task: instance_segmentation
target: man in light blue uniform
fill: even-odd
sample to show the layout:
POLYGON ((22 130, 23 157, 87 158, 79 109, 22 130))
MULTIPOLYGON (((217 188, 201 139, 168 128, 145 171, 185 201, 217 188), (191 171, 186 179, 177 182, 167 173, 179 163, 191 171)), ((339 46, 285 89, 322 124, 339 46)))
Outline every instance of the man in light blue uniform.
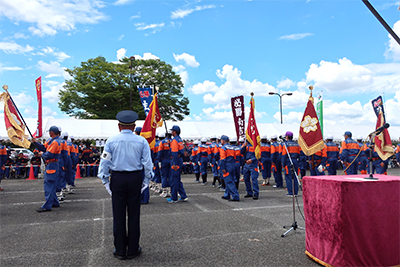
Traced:
POLYGON ((119 259, 131 259, 141 254, 141 249, 139 245, 140 233, 140 216, 141 192, 148 188, 149 181, 152 177, 152 164, 150 148, 146 139, 133 133, 138 116, 136 112, 129 110, 125 110, 118 113, 116 117, 119 122, 118 126, 120 133, 109 138, 106 143, 101 159, 98 177, 102 179, 103 184, 112 197, 113 219, 114 241, 115 249, 113 255, 119 259), (126 229, 126 213, 128 210, 128 232, 126 229))

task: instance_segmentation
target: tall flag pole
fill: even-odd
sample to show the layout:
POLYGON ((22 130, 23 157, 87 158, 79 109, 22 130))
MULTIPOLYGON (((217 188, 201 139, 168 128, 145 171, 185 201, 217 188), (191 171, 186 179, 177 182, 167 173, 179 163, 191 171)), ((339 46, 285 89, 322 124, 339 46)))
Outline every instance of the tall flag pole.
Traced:
MULTIPOLYGON (((382 160, 386 160, 391 157, 394 153, 390 136, 389 134, 388 129, 385 128, 382 132, 374 137, 375 149, 379 156, 382 160)), ((386 123, 385 114, 383 103, 381 96, 380 96, 375 99, 371 101, 374 110, 377 117, 376 129, 383 126, 386 123)))
POLYGON ((245 135, 245 122, 244 101, 244 97, 245 96, 241 95, 239 96, 231 97, 231 104, 234 121, 235 125, 237 140, 239 140, 242 136, 244 139, 245 135))
POLYGON ((159 111, 157 93, 155 93, 154 97, 150 105, 149 112, 147 116, 143 125, 142 130, 140 135, 144 137, 148 142, 151 150, 153 148, 155 144, 155 140, 156 128, 161 127, 163 124, 163 120, 159 111))
POLYGON ((8 86, 4 84, 3 88, 6 92, 0 94, 0 101, 4 101, 4 117, 7 133, 11 142, 16 145, 26 148, 29 148, 31 143, 27 138, 29 137, 25 135, 25 129, 26 127, 31 137, 32 135, 23 118, 15 104, 11 96, 8 91, 8 86))
POLYGON ((300 126, 299 138, 298 143, 305 155, 308 156, 315 154, 318 151, 322 150, 325 146, 322 135, 321 128, 314 106, 314 99, 312 95, 313 86, 310 86, 310 96, 308 100, 307 104, 300 126))
POLYGON ((320 124, 322 136, 324 135, 323 124, 323 99, 322 90, 318 95, 317 100, 318 98, 318 101, 316 105, 316 110, 317 114, 320 124))
POLYGON ((42 137, 43 133, 42 132, 42 92, 41 81, 41 77, 39 77, 39 78, 35 80, 35 84, 37 96, 38 106, 38 115, 37 128, 33 136, 36 138, 38 138, 42 137))
POLYGON ((255 119, 255 102, 253 97, 254 93, 252 91, 251 95, 250 106, 250 110, 248 124, 246 132, 246 136, 247 140, 254 148, 255 155, 257 159, 261 159, 261 140, 257 127, 255 119))

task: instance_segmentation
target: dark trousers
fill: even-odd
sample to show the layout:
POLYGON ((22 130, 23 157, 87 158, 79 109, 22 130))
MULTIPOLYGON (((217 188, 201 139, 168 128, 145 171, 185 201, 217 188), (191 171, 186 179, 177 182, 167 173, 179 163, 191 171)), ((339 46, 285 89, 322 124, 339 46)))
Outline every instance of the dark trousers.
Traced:
POLYGON ((140 217, 141 195, 142 175, 142 171, 128 172, 117 172, 113 171, 111 175, 110 188, 112 192, 113 223, 114 243, 117 254, 123 256, 136 254, 139 248, 140 230, 140 217), (128 212, 128 231, 126 231, 126 212, 128 212))

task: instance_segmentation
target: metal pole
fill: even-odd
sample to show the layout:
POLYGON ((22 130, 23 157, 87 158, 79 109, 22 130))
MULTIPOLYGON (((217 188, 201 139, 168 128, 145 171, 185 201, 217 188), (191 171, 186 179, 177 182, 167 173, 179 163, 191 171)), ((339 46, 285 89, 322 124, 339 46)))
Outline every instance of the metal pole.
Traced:
POLYGON ((373 14, 378 20, 382 25, 389 33, 397 42, 400 46, 400 39, 397 35, 386 22, 375 9, 369 2, 368 0, 362 0, 363 2, 367 7, 373 14))
POLYGON ((129 68, 130 70, 130 109, 133 110, 132 101, 132 88, 133 84, 132 86, 133 78, 133 64, 132 66, 134 59, 135 61, 135 57, 131 56, 133 57, 130 57, 130 64, 129 68))
POLYGON ((278 94, 278 95, 280 98, 280 106, 281 120, 281 124, 283 124, 283 120, 282 109, 282 97, 283 95, 278 94))

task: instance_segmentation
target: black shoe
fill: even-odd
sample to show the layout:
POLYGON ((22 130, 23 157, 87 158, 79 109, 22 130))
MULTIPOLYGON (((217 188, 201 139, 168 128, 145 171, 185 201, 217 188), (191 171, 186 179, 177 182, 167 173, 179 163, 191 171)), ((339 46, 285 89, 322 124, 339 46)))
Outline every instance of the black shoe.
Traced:
POLYGON ((257 196, 253 196, 253 200, 258 200, 259 197, 257 196))
POLYGON ((131 255, 127 255, 126 259, 127 258, 128 259, 132 259, 140 255, 141 253, 141 247, 139 247, 137 252, 136 253, 131 255))
POLYGON ((247 194, 243 197, 246 198, 252 198, 254 196, 252 195, 247 194))
POLYGON ((239 199, 230 199, 229 201, 235 202, 239 202, 241 200, 239 199))
POLYGON ((115 257, 120 260, 125 260, 126 258, 126 256, 122 256, 117 254, 116 249, 114 249, 113 253, 114 257, 115 257))
POLYGON ((47 212, 52 210, 50 209, 46 209, 40 208, 35 211, 40 212, 47 212))
POLYGON ((226 200, 230 200, 230 198, 228 197, 222 196, 221 198, 226 200))

